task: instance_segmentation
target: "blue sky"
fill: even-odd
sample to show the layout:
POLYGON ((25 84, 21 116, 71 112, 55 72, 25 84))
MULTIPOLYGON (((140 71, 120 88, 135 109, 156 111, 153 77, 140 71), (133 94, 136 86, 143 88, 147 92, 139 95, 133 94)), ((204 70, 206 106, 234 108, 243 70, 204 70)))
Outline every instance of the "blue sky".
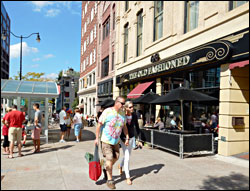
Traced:
MULTIPOLYGON (((23 54, 22 67, 22 71, 23 75, 29 72, 45 72, 45 77, 56 78, 60 70, 65 70, 71 67, 76 71, 80 70, 81 18, 81 9, 82 1, 3 1, 5 7, 11 21, 11 31, 18 36, 28 36, 32 33, 40 33, 41 42, 39 44, 36 40, 36 34, 26 39, 23 39, 23 46, 22 50, 23 54)), ((10 77, 17 74, 20 69, 20 39, 11 35, 10 40, 10 77)))

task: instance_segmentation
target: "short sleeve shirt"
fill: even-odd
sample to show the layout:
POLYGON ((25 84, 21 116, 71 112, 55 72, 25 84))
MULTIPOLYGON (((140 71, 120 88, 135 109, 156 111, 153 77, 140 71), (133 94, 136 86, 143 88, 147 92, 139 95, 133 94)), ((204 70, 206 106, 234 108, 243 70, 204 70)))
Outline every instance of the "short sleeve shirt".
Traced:
POLYGON ((6 120, 9 121, 10 124, 9 127, 16 127, 21 128, 22 124, 25 119, 25 117, 23 113, 23 112, 16 110, 12 110, 11 113, 10 111, 6 117, 6 120))
POLYGON ((38 123, 40 123, 41 125, 42 119, 42 114, 40 110, 39 110, 35 112, 35 118, 38 118, 38 123))
POLYGON ((101 141, 108 144, 115 145, 119 142, 120 136, 123 128, 126 124, 126 121, 125 112, 120 111, 118 112, 112 107, 110 108, 105 109, 99 119, 99 123, 103 125, 102 126, 101 132, 102 130, 101 137, 101 141))
POLYGON ((61 125, 66 124, 66 120, 65 122, 64 117, 66 117, 66 113, 63 109, 59 114, 60 124, 63 124, 61 125))

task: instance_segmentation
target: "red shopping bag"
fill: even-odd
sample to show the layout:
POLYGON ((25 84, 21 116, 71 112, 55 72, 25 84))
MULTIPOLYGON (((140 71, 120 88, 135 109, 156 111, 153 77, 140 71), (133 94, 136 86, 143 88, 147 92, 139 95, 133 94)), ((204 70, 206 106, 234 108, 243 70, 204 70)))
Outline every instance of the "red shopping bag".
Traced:
POLYGON ((101 175, 102 172, 100 162, 98 151, 98 147, 96 144, 94 156, 94 160, 90 162, 89 163, 89 175, 90 179, 95 180, 93 181, 97 181, 101 175))

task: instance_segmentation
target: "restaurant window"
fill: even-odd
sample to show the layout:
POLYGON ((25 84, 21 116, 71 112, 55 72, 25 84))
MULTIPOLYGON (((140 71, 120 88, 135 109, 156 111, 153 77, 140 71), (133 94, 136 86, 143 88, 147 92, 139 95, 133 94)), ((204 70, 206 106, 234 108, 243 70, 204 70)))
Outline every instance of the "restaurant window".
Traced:
POLYGON ((124 63, 127 62, 128 54, 128 22, 124 27, 124 63))
POLYGON ((199 1, 186 1, 185 4, 185 23, 184 32, 186 33, 198 27, 199 10, 199 1))
POLYGON ((125 1, 125 13, 129 8, 129 1, 125 1))
POLYGON ((108 37, 110 29, 110 18, 109 18, 104 22, 103 27, 103 40, 107 37, 108 37))
POLYGON ((143 23, 143 19, 142 15, 143 11, 140 11, 137 16, 137 56, 140 56, 142 53, 142 37, 143 23))
POLYGON ((158 40, 159 39, 163 36, 163 2, 165 1, 155 1, 154 4, 154 41, 158 40))
POLYGON ((248 2, 249 1, 229 1, 229 10, 232 10, 248 2))
POLYGON ((106 57, 102 62, 102 78, 108 76, 109 68, 109 57, 106 57))

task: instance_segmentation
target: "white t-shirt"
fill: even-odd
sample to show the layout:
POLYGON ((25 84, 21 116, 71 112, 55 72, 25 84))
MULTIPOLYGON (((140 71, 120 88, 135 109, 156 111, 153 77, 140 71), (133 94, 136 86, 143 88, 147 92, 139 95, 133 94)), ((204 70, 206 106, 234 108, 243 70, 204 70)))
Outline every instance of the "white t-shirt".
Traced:
POLYGON ((66 124, 66 120, 65 122, 64 117, 66 117, 66 112, 64 110, 60 110, 62 111, 59 113, 60 124, 63 124, 61 125, 66 124))
POLYGON ((76 113, 73 119, 74 124, 82 123, 82 114, 81 114, 77 112, 76 113))

